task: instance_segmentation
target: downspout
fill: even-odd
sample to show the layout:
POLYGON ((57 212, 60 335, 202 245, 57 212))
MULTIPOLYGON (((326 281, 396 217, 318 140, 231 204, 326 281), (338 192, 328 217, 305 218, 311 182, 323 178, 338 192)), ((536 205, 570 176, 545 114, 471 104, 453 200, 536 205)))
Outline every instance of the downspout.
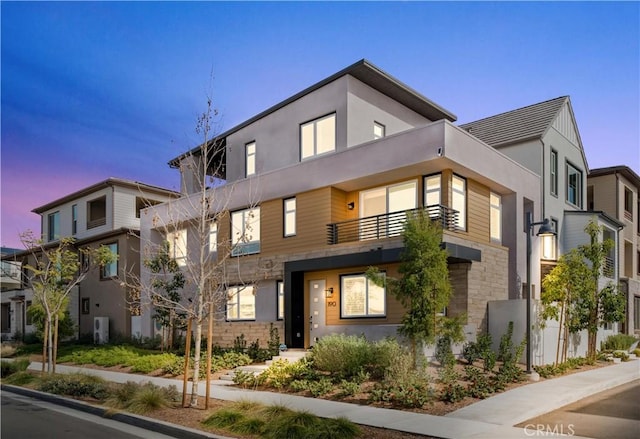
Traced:
POLYGON ((547 176, 546 167, 545 155, 546 151, 546 146, 543 140, 541 138, 542 150, 542 164, 541 187, 541 210, 542 214, 540 220, 546 218, 546 206, 545 202, 546 198, 545 196, 546 192, 546 174, 547 176))

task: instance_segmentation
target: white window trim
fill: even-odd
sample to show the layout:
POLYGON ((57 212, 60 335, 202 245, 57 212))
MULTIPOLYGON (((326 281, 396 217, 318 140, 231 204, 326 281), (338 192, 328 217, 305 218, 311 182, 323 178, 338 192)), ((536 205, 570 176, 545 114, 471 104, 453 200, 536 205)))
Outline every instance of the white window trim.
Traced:
POLYGON ((276 281, 276 296, 277 300, 276 305, 276 316, 277 320, 284 320, 284 316, 285 312, 284 307, 284 281, 276 281))
POLYGON ((335 152, 337 141, 336 137, 337 135, 337 120, 336 113, 334 112, 307 122, 300 124, 299 132, 300 134, 300 160, 306 160, 317 156, 335 152), (334 138, 332 147, 326 151, 318 152, 318 132, 317 125, 322 122, 328 119, 333 119, 334 138), (305 156, 303 146, 304 139, 303 132, 304 128, 309 126, 313 126, 312 143, 313 141, 312 150, 313 150, 311 154, 305 156))
POLYGON ((178 266, 182 267, 186 266, 187 260, 187 248, 188 238, 186 229, 180 229, 172 232, 167 233, 166 239, 169 243, 169 256, 175 260, 178 266))
POLYGON ((255 298, 256 292, 254 286, 248 285, 250 286, 232 286, 227 289, 226 316, 226 321, 255 321, 256 315, 256 307, 255 298), (240 317, 240 311, 244 303, 242 298, 245 297, 239 293, 243 292, 247 292, 250 288, 253 299, 252 307, 253 315, 250 317, 240 317))
POLYGON ((246 176, 248 177, 256 173, 256 161, 257 151, 256 142, 252 141, 245 145, 245 154, 246 176))
POLYGON ((466 179, 455 174, 453 174, 451 182, 451 191, 452 195, 451 202, 451 208, 458 211, 458 219, 456 225, 460 230, 466 231, 467 201, 467 183, 466 179), (463 205, 461 208, 456 209, 455 202, 456 195, 462 197, 463 205), (456 178, 463 183, 463 190, 461 191, 456 189, 454 183, 453 183, 456 178))
POLYGON ((284 233, 284 237, 289 237, 297 235, 297 202, 296 197, 291 197, 283 200, 283 208, 284 222, 283 227, 284 233), (293 221, 291 223, 287 220, 291 219, 293 221))
POLYGON ((582 192, 583 188, 583 181, 584 174, 582 170, 567 161, 565 168, 566 177, 565 188, 565 198, 566 202, 572 205, 577 207, 582 208, 583 202, 582 198, 583 196, 582 192), (578 186, 576 189, 576 203, 575 203, 569 199, 570 170, 575 171, 579 177, 578 186))
POLYGON ((373 128, 374 133, 373 134, 374 140, 377 140, 386 137, 386 126, 376 121, 374 121, 374 130, 373 128), (379 130, 381 134, 376 133, 376 129, 378 129, 379 130))
POLYGON ((557 197, 558 193, 558 153, 555 149, 551 148, 550 153, 550 194, 557 197))
POLYGON ((501 197, 498 193, 490 192, 490 237, 493 242, 502 243, 502 203, 501 197), (497 213, 497 224, 494 224, 494 212, 497 213), (497 237, 494 233, 494 228, 497 233, 497 237), (497 204, 493 201, 497 198, 497 204))
MULTIPOLYGON (((340 319, 347 319, 372 318, 385 318, 387 309, 386 310, 387 292, 385 287, 379 287, 374 284, 373 281, 367 278, 364 273, 341 275, 340 278, 340 319), (364 312, 360 314, 350 313, 348 309, 349 300, 344 297, 350 292, 346 291, 345 280, 350 279, 358 279, 364 281, 364 312), (382 313, 370 313, 370 288, 378 288, 382 290, 383 302, 383 308, 382 313)), ((357 292, 353 292, 352 294, 359 293, 357 292)))
POLYGON ((218 242, 217 244, 218 234, 218 225, 216 221, 215 220, 209 222, 209 238, 208 236, 209 242, 209 253, 216 253, 218 248, 218 242))

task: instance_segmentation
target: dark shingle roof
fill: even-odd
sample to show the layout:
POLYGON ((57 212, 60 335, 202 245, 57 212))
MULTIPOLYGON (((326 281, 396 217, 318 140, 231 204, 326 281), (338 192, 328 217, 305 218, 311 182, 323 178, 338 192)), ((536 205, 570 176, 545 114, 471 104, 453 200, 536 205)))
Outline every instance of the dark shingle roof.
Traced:
POLYGON ((494 147, 533 138, 541 137, 552 123, 564 104, 569 99, 568 95, 557 98, 475 121, 460 125, 460 127, 484 142, 494 147))

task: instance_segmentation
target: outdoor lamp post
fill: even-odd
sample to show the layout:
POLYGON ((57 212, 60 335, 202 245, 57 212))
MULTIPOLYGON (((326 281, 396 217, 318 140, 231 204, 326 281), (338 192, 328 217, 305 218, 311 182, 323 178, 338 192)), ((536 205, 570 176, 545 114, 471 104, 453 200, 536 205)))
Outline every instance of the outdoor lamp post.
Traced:
POLYGON ((531 236, 534 226, 541 225, 536 236, 555 236, 556 234, 550 222, 547 218, 540 222, 533 222, 533 216, 532 212, 527 212, 527 236, 526 247, 527 255, 526 259, 527 271, 527 287, 526 310, 526 373, 530 375, 532 371, 531 329, 531 299, 532 295, 531 268, 531 236))

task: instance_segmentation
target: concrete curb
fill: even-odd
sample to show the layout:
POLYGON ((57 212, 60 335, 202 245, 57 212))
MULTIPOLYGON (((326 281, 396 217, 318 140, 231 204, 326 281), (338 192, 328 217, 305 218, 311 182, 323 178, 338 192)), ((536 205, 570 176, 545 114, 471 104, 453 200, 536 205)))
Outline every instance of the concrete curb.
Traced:
POLYGON ((232 439, 225 436, 221 436, 190 428, 142 416, 124 412, 113 412, 109 409, 94 405, 81 401, 22 387, 4 384, 0 384, 0 390, 6 391, 24 396, 31 397, 41 400, 101 417, 124 423, 140 428, 170 436, 180 439, 232 439))

